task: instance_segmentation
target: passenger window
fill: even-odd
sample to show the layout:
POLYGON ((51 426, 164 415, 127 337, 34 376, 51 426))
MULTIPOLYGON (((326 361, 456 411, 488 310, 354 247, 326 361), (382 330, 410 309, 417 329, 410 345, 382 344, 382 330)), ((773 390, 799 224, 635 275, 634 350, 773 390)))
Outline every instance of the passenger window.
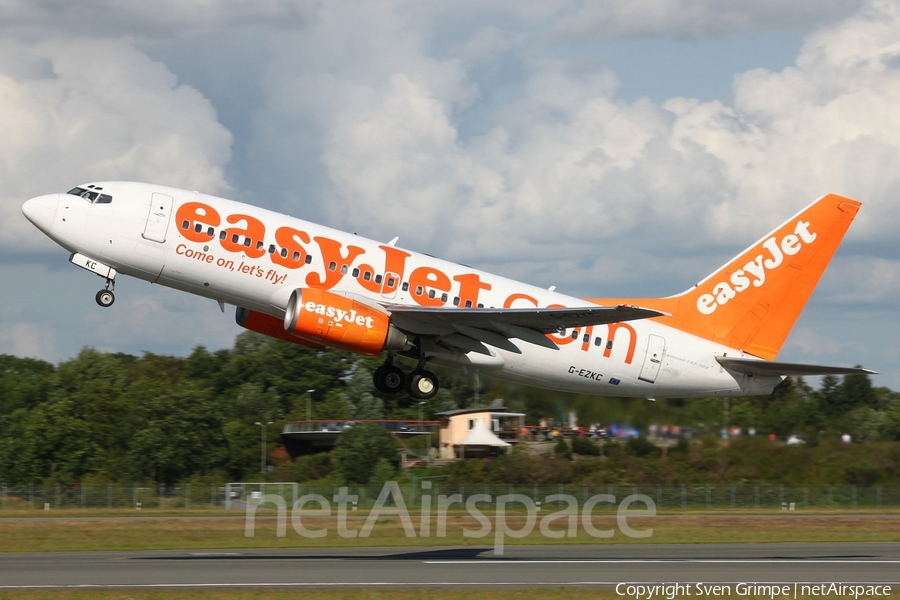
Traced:
POLYGON ((595 337, 594 345, 598 347, 600 347, 602 344, 602 339, 601 337, 597 337, 596 339, 595 337))
POLYGON ((335 271, 337 267, 337 266, 336 262, 332 261, 329 263, 329 267, 328 267, 330 271, 335 271))
POLYGON ((269 254, 273 254, 276 252, 276 248, 274 244, 270 244, 270 245, 268 250, 269 254))
POLYGON ((408 291, 409 287, 409 283, 404 281, 401 287, 404 292, 408 291))
POLYGON ((586 332, 583 336, 583 343, 589 343, 590 341, 590 335, 587 333, 586 332))
POLYGON ((191 229, 190 228, 190 223, 188 220, 184 220, 182 223, 182 229, 187 230, 191 229))
POLYGON ((256 247, 257 250, 263 250, 264 248, 264 242, 262 241, 258 241, 256 247))
POLYGON ((197 223, 194 229, 196 233, 201 233, 202 231, 202 225, 201 223, 197 223))
POLYGON ((421 296, 423 294, 423 290, 424 291, 422 286, 417 286, 415 293, 417 296, 421 296))
POLYGON ((391 289, 395 287, 396 281, 393 277, 389 277, 387 282, 387 286, 390 290, 391 289))
POLYGON ((481 303, 480 303, 476 306, 479 308, 484 308, 484 305, 481 303))
POLYGON ((428 295, 429 298, 432 299, 435 297, 435 291, 436 290, 433 289, 429 290, 428 295))
POLYGON ((286 248, 282 248, 280 254, 282 258, 287 258, 288 254, 288 250, 286 248))
POLYGON ((578 330, 576 329, 572 331, 571 337, 574 341, 575 340, 578 338, 578 330))
POLYGON ((239 235, 237 234, 233 234, 232 239, 231 238, 232 243, 237 244, 239 241, 239 235))
POLYGON ((441 297, 441 299, 442 303, 446 303, 448 300, 448 295, 447 293, 443 293, 441 297))
POLYGON ((470 300, 466 300, 465 305, 466 308, 471 308, 472 306, 472 301, 470 300))
POLYGON ((222 230, 219 235, 219 239, 223 241, 226 240, 227 236, 227 232, 226 230, 222 230))
POLYGON ((207 231, 207 235, 211 238, 213 238, 215 235, 215 231, 213 227, 209 227, 207 231))
POLYGON ((380 285, 383 279, 382 275, 379 274, 375 276, 375 283, 380 285))
POLYGON ((358 278, 360 272, 359 268, 354 268, 352 272, 352 277, 354 278, 358 278))
POLYGON ((242 244, 246 247, 251 247, 252 243, 252 241, 248 236, 246 239, 245 237, 244 244, 242 244))
POLYGON ((369 281, 371 278, 371 273, 370 271, 366 271, 363 276, 363 280, 365 281, 369 281))
POLYGON ((459 306, 460 302, 460 298, 458 297, 454 297, 453 300, 453 305, 455 306, 459 306))
POLYGON ((613 348, 613 340, 611 339, 609 340, 608 341, 606 347, 609 351, 610 350, 613 348))
POLYGON ((348 271, 348 266, 346 265, 342 265, 341 270, 341 274, 346 275, 348 271))
POLYGON ((308 254, 307 254, 305 258, 305 264, 311 264, 312 260, 312 256, 308 254))
POLYGON ((294 251, 292 258, 293 261, 298 261, 300 258, 300 252, 298 251, 294 251))

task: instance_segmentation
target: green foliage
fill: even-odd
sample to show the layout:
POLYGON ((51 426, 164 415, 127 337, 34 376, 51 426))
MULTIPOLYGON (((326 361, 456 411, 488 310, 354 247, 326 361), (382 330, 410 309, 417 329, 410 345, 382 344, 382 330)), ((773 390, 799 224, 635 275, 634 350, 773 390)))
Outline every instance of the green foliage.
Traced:
POLYGON ((369 485, 376 486, 383 486, 385 482, 392 480, 395 478, 397 471, 394 465, 392 465, 385 457, 380 457, 367 482, 369 485))
POLYGON ((677 440, 676 444, 668 449, 668 454, 674 454, 687 455, 689 451, 689 441, 685 438, 682 437, 677 440))
POLYGON ((656 457, 662 455, 662 449, 657 446, 647 439, 642 436, 638 437, 632 437, 628 439, 625 445, 625 451, 629 454, 639 457, 656 457))
POLYGON ((579 436, 572 439, 571 445, 572 453, 583 456, 600 456, 600 447, 590 439, 586 437, 579 436))
MULTIPOLYGON (((502 396, 511 409, 525 412, 528 424, 576 411, 580 423, 627 424, 642 429, 654 422, 716 432, 725 424, 756 428, 760 438, 724 444, 715 436, 704 445, 681 440, 664 454, 646 439, 597 445, 584 437, 558 441, 552 457, 541 457, 518 450, 496 459, 459 461, 440 473, 457 483, 582 483, 586 485, 628 482, 668 484, 725 482, 900 484, 900 394, 872 386, 869 376, 825 377, 817 391, 800 379, 789 379, 770 396, 727 400, 715 398, 658 400, 603 398, 555 392, 482 378, 435 366, 443 386, 438 395, 421 405, 404 394, 384 395, 374 390, 370 377, 384 357, 361 357, 337 350, 315 350, 247 332, 237 335, 233 348, 211 352, 199 346, 186 358, 102 353, 88 348, 57 366, 38 360, 0 355, 0 481, 8 485, 61 484, 89 481, 114 483, 234 480, 259 478, 261 429, 253 423, 275 421, 267 430, 267 451, 281 447, 277 433, 288 419, 305 419, 308 389, 313 418, 330 419, 417 418, 431 419, 436 412, 481 404, 502 396), (771 432, 780 438, 801 433, 808 443, 800 448, 762 440, 771 432), (847 432, 860 444, 839 444, 838 434, 847 432), (573 450, 580 460, 569 461, 573 450)), ((393 437, 382 452, 374 450, 372 438, 351 452, 362 459, 338 459, 338 452, 299 459, 262 475, 269 480, 359 482, 388 475, 377 459, 381 457, 395 470, 398 458, 393 437)), ((399 357, 396 362, 408 370, 414 365, 399 357)), ((423 438, 408 444, 420 448, 423 438)), ((380 429, 372 436, 390 435, 380 429)))
POLYGON ((374 424, 366 423, 357 425, 342 433, 334 449, 334 455, 337 468, 343 475, 347 483, 356 484, 366 484, 371 478, 380 459, 385 459, 395 470, 399 465, 398 444, 391 432, 374 424))
POLYGON ((559 437, 555 446, 554 447, 554 454, 563 458, 571 459, 572 455, 572 451, 569 446, 569 445, 563 437, 559 437))

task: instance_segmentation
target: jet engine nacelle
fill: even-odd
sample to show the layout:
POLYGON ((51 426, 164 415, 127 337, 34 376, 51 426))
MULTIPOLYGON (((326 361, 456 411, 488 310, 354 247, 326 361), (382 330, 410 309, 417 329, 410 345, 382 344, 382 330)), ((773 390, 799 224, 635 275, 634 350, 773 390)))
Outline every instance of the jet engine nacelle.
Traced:
POLYGON ((303 337, 326 345, 366 355, 376 355, 383 351, 397 351, 409 349, 411 345, 407 336, 391 324, 389 315, 379 307, 360 302, 351 298, 315 288, 297 288, 292 294, 287 306, 283 327, 288 333, 303 337))
POLYGON ((323 344, 312 341, 290 333, 284 329, 284 323, 283 319, 266 314, 241 307, 237 307, 235 315, 236 323, 243 328, 272 337, 316 349, 321 349, 325 347, 323 344))

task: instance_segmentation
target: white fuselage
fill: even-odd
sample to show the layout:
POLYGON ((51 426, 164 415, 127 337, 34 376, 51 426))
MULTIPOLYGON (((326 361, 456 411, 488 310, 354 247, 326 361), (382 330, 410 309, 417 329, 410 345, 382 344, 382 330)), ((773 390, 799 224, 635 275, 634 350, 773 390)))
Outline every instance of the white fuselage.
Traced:
MULTIPOLYGON (((388 304, 458 307, 516 307, 585 306, 586 301, 242 203, 183 190, 138 183, 108 182, 96 184, 113 202, 98 205, 76 195, 56 194, 37 199, 47 212, 40 228, 60 245, 137 278, 282 318, 292 291, 298 288, 320 288, 388 304), (187 214, 210 223, 199 231, 184 228, 187 214)), ((435 361, 486 372, 501 378, 552 389, 601 395, 651 397, 683 397, 767 394, 784 378, 737 375, 719 366, 715 356, 741 356, 741 352, 666 325, 662 318, 580 328, 551 337, 560 347, 556 350, 520 342, 521 354, 490 346, 491 356, 453 351, 436 354, 435 361)))

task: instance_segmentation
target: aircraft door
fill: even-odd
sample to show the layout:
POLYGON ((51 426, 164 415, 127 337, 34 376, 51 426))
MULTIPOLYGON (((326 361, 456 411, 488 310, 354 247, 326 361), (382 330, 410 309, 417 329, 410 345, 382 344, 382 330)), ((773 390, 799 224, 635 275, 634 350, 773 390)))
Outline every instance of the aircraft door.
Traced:
POLYGON ((145 229, 142 235, 144 239, 160 243, 165 242, 173 205, 173 198, 167 195, 158 193, 153 193, 150 205, 145 229))
POLYGON ((649 336, 646 356, 639 376, 640 380, 650 383, 654 383, 658 375, 662 362, 665 351, 665 339, 659 336, 650 334, 649 336))

